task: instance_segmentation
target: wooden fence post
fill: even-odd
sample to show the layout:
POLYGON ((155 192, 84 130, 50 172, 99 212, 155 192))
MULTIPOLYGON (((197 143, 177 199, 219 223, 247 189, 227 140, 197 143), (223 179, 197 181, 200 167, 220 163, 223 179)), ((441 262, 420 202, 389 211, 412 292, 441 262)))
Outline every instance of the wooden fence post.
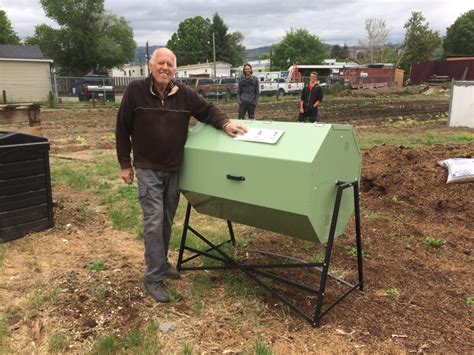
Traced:
POLYGON ((6 90, 3 90, 2 93, 3 99, 3 103, 6 104, 7 104, 6 90))

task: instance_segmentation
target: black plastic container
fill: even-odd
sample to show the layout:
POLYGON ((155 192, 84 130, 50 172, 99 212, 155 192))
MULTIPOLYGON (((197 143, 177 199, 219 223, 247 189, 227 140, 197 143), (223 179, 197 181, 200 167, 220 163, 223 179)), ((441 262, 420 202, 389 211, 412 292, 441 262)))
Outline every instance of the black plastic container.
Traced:
POLYGON ((49 158, 50 145, 47 138, 20 133, 0 131, 0 243, 20 238, 30 232, 38 231, 49 228, 54 225, 52 209, 52 199, 49 158))

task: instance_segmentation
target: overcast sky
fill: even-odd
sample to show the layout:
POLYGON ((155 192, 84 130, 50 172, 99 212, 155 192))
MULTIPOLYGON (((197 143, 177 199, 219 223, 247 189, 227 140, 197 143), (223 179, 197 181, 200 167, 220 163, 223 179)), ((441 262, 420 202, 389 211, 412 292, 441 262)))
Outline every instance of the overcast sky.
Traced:
MULTIPOLYGON (((279 42, 290 29, 304 28, 324 42, 331 44, 357 44, 359 40, 365 40, 364 20, 371 17, 384 20, 390 31, 389 42, 400 43, 404 36, 403 24, 410 18, 412 11, 421 11, 432 30, 439 31, 443 37, 447 28, 462 14, 474 8, 472 0, 354 0, 322 0, 318 1, 300 0, 291 1, 279 0, 142 0, 138 1, 122 0, 105 0, 105 9, 127 20, 133 29, 137 45, 142 46, 148 41, 150 45, 165 45, 170 37, 177 29, 180 22, 189 17, 200 16, 211 18, 215 12, 219 14, 231 32, 239 31, 244 35, 243 44, 248 49, 269 45, 279 42)), ((22 39, 33 34, 35 26, 43 23, 54 25, 52 21, 45 16, 39 0, 0 0, 0 8, 6 12, 13 28, 22 39)))

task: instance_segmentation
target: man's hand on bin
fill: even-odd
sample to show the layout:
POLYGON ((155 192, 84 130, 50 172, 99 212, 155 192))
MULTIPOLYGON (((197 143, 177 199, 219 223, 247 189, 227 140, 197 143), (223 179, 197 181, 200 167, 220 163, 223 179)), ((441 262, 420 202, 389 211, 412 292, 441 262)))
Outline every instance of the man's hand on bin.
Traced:
POLYGON ((245 126, 241 124, 235 124, 231 122, 227 122, 223 127, 223 129, 230 137, 234 137, 238 134, 243 134, 247 132, 248 130, 249 129, 245 126))

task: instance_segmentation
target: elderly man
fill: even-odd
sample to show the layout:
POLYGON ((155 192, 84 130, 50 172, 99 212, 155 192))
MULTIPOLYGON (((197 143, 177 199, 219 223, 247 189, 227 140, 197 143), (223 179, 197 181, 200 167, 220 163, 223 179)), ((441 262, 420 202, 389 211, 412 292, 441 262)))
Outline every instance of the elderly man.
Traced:
POLYGON ((159 48, 153 53, 149 66, 152 75, 149 79, 133 81, 129 84, 123 96, 117 117, 116 132, 116 150, 121 169, 120 175, 126 184, 132 184, 134 177, 133 163, 138 182, 138 196, 143 213, 143 232, 145 251, 146 270, 144 274, 143 288, 158 302, 169 302, 169 296, 164 283, 165 278, 176 279, 180 277, 178 271, 170 266, 167 260, 172 225, 179 199, 178 180, 178 172, 182 162, 190 117, 194 116, 200 121, 223 130, 232 137, 247 130, 244 126, 230 122, 227 116, 211 103, 206 101, 190 88, 173 80, 177 62, 175 54, 167 48, 159 48), (133 151, 133 161, 129 155, 133 151))

